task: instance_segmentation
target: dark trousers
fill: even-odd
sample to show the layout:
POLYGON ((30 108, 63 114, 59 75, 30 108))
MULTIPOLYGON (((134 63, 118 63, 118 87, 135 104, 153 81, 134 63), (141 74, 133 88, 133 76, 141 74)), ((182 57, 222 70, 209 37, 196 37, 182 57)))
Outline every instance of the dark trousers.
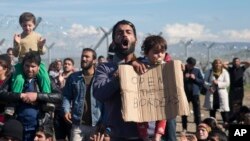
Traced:
POLYGON ((165 141, 176 141, 177 137, 176 139, 176 119, 175 118, 173 119, 167 120, 167 121, 165 132, 165 136, 164 134, 165 138, 165 141))
MULTIPOLYGON (((188 98, 188 102, 192 102, 193 109, 194 115, 194 121, 197 127, 200 123, 201 121, 200 103, 199 95, 191 95, 186 98, 188 98)), ((182 125, 183 129, 187 129, 187 116, 182 116, 182 125)))
POLYGON ((55 136, 57 140, 62 139, 68 138, 68 140, 70 139, 71 131, 72 124, 66 121, 65 121, 64 117, 59 113, 61 112, 56 110, 55 112, 54 125, 55 132, 55 136))
POLYGON ((229 95, 229 101, 230 111, 230 115, 232 115, 237 112, 237 108, 238 109, 242 106, 243 102, 244 94, 244 88, 242 87, 237 87, 235 88, 230 88, 229 95))
MULTIPOLYGON (((227 122, 229 122, 229 112, 221 112, 222 119, 224 123, 227 122)), ((216 109, 214 110, 210 110, 210 117, 212 117, 216 118, 216 109)))

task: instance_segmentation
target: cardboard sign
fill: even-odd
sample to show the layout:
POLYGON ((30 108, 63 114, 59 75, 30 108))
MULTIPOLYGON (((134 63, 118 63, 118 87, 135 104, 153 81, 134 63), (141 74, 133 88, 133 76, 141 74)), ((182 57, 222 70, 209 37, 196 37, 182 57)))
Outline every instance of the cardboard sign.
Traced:
POLYGON ((189 115, 189 107, 185 93, 184 88, 183 77, 183 73, 181 69, 181 61, 176 60, 168 63, 159 65, 147 71, 145 74, 139 75, 135 72, 132 66, 128 65, 119 65, 119 73, 121 89, 122 105, 122 113, 124 121, 144 122, 149 121, 154 121, 158 120, 175 118, 178 115, 189 115))

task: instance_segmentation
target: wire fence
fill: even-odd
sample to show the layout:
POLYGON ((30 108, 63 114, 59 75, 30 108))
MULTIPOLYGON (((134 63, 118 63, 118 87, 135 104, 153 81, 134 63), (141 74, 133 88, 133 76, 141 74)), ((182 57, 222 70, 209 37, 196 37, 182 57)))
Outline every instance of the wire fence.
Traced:
MULTIPOLYGON (((48 46, 54 43, 56 44, 53 47, 49 49, 50 55, 47 53, 41 57, 47 65, 52 61, 58 58, 62 59, 68 57, 74 58, 78 67, 80 63, 81 50, 86 47, 94 47, 98 41, 103 35, 103 32, 98 30, 90 34, 84 34, 78 35, 79 31, 71 31, 72 25, 65 25, 65 21, 60 21, 55 23, 43 18, 36 31, 46 38, 47 47, 48 46)), ((180 42, 176 44, 168 45, 168 49, 167 52, 169 52, 173 59, 177 59, 182 60, 184 63, 187 57, 191 56, 197 59, 201 66, 208 65, 212 60, 216 58, 220 58, 226 61, 231 61, 233 57, 238 57, 244 60, 249 60, 250 52, 250 43, 244 43, 240 42, 236 43, 225 43, 203 42, 194 42, 188 46, 180 42), (209 50, 206 44, 211 44, 214 43, 214 44, 209 50)), ((21 33, 22 30, 18 22, 19 16, 4 15, 0 15, 0 40, 5 39, 4 43, 0 47, 0 52, 5 53, 8 47, 12 47, 13 41, 13 35, 16 33, 21 33)), ((146 36, 146 34, 138 34, 138 43, 136 49, 136 55, 141 56, 141 51, 140 47, 142 42, 146 36)), ((102 55, 106 56, 107 52, 107 43, 104 41, 96 51, 98 55, 102 55)), ((109 41, 111 41, 111 36, 109 36, 109 41)), ((84 31, 80 25, 80 29, 84 31)), ((95 27, 89 27, 94 29, 95 31, 95 27)))

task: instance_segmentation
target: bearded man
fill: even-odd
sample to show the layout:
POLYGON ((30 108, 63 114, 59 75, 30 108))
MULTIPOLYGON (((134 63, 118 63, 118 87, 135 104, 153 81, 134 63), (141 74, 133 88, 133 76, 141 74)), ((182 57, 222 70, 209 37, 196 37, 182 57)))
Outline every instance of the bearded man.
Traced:
POLYGON ((122 115, 121 111, 122 107, 121 102, 120 86, 118 74, 118 68, 119 64, 130 64, 136 59, 134 55, 135 46, 137 41, 136 35, 136 31, 135 27, 130 21, 123 20, 116 23, 113 28, 112 37, 114 48, 114 55, 112 59, 107 63, 102 64, 98 66, 94 78, 93 86, 94 88, 94 96, 99 100, 104 103, 104 113, 102 122, 107 128, 108 133, 111 138, 111 141, 140 141, 137 129, 136 123, 132 122, 126 122, 122 119, 122 115))
POLYGON ((72 123, 71 136, 70 140, 75 141, 89 140, 91 135, 95 132, 96 126, 99 122, 101 117, 101 107, 102 107, 101 103, 96 100, 93 96, 92 91, 92 86, 91 86, 94 73, 95 73, 96 53, 93 49, 89 48, 84 48, 82 52, 81 61, 81 66, 82 70, 71 74, 66 81, 65 86, 63 90, 63 103, 64 117, 66 121, 72 123), (72 109, 71 107, 72 104, 72 109))

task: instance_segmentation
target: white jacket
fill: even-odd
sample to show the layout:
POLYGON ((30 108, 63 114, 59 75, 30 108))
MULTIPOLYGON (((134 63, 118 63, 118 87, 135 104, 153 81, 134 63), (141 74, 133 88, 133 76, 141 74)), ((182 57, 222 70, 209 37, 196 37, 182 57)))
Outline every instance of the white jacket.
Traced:
MULTIPOLYGON (((225 69, 224 68, 221 74, 217 80, 218 82, 218 86, 219 102, 220 108, 219 106, 219 111, 222 112, 230 111, 229 106, 229 99, 227 87, 228 88, 230 84, 230 79, 228 71, 225 69)), ((213 108, 213 94, 208 91, 207 92, 205 98, 205 100, 204 107, 210 110, 214 109, 213 108)), ((211 82, 216 79, 215 78, 213 75, 213 73, 210 68, 205 74, 205 85, 208 89, 210 87, 212 83, 211 82)))

